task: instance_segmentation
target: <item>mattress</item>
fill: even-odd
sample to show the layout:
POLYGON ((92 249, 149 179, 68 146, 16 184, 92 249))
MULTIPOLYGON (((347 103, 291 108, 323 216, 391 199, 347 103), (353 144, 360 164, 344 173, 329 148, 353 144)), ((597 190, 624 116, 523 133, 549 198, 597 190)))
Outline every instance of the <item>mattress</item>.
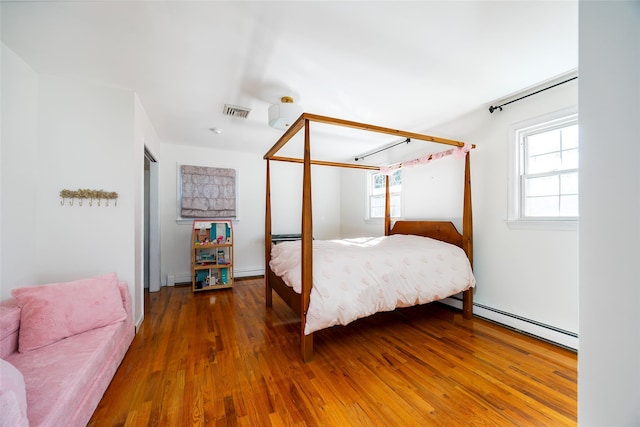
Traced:
MULTIPOLYGON (((313 240, 313 283, 306 320, 305 335, 339 324, 344 326, 357 319, 379 312, 426 303, 446 298, 475 286, 475 280, 469 260, 462 249, 454 245, 426 237, 396 234, 397 235, 336 240, 313 240)), ((270 269, 296 292, 301 293, 301 241, 281 242, 272 247, 270 269)))

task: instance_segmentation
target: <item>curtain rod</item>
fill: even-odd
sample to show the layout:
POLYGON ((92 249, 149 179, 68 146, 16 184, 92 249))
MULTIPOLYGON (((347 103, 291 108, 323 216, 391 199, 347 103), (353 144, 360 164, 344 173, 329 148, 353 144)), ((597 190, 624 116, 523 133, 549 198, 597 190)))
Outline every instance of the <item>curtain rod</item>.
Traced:
POLYGON ((376 154, 401 144, 406 143, 408 144, 411 140, 409 137, 404 140, 396 143, 386 147, 370 153, 359 156, 354 159, 355 161, 362 160, 367 157, 371 155, 376 154))
POLYGON ((523 99, 536 94, 547 90, 565 83, 569 82, 578 78, 578 76, 575 76, 564 81, 557 83, 553 85, 539 90, 530 94, 521 97, 503 104, 497 106, 493 106, 493 105, 489 107, 489 112, 492 113, 497 110, 498 110, 502 111, 502 107, 512 103, 523 99))

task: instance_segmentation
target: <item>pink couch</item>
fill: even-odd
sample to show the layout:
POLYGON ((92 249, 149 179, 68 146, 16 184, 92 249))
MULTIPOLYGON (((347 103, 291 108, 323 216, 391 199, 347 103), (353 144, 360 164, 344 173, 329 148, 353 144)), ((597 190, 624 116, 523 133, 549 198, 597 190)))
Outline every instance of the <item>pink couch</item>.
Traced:
POLYGON ((86 426, 135 336, 128 285, 112 274, 72 282, 30 287, 11 291, 14 298, 0 303, 0 426, 86 426))

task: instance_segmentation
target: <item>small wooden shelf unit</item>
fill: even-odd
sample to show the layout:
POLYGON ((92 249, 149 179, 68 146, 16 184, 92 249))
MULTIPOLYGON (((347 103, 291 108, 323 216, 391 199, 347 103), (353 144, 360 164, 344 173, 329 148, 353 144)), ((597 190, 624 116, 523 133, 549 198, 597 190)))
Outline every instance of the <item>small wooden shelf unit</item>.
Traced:
POLYGON ((233 229, 231 220, 198 219, 193 221, 191 240, 192 291, 197 292, 209 290, 232 288, 234 280, 233 273, 233 229))

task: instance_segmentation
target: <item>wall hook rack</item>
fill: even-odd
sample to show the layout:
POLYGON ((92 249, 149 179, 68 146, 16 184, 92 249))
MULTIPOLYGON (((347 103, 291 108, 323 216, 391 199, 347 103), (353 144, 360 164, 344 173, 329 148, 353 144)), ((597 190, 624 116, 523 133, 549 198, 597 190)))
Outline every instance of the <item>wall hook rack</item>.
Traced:
POLYGON ((64 189, 59 192, 61 199, 60 203, 63 207, 66 203, 70 206, 74 206, 74 200, 78 198, 78 205, 83 206, 83 199, 89 199, 89 207, 93 206, 94 200, 97 200, 97 205, 101 207, 101 201, 105 199, 105 206, 109 207, 109 200, 114 200, 114 206, 117 206, 118 192, 110 192, 101 190, 81 189, 75 191, 64 189))

